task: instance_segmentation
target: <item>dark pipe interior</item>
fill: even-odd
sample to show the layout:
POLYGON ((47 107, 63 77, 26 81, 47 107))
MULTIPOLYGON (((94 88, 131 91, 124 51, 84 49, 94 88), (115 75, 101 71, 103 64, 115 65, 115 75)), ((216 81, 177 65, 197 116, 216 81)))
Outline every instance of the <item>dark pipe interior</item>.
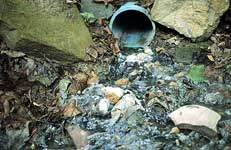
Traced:
POLYGON ((144 44, 148 38, 152 33, 153 29, 152 23, 148 17, 143 13, 135 10, 127 10, 129 11, 125 11, 119 14, 115 19, 112 26, 113 30, 116 31, 117 37, 121 37, 122 41, 124 41, 131 44, 134 43, 144 44))
POLYGON ((139 31, 143 32, 152 30, 153 29, 152 24, 148 17, 144 14, 138 11, 130 10, 123 12, 116 17, 114 21, 113 27, 117 27, 124 31, 139 31))

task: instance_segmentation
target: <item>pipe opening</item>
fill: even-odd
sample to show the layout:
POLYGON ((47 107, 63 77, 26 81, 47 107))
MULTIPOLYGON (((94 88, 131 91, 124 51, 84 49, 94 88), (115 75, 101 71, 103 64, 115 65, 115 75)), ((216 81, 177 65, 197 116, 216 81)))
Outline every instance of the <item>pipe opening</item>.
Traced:
POLYGON ((121 13, 116 16, 112 25, 112 32, 114 33, 115 37, 119 38, 122 45, 126 45, 128 47, 139 47, 148 45, 150 43, 150 39, 152 39, 154 35, 155 30, 153 26, 152 22, 147 15, 139 11, 133 10, 128 10, 121 13))

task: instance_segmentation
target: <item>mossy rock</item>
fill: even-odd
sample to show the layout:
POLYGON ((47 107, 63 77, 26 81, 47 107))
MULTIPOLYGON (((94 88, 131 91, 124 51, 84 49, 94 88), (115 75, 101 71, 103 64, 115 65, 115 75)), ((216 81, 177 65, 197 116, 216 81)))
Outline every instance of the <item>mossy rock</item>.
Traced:
POLYGON ((92 39, 90 34, 81 17, 77 8, 73 5, 69 5, 64 2, 66 1, 46 0, 35 1, 21 0, 0 0, 0 36, 6 41, 8 45, 11 49, 20 50, 28 54, 32 55, 36 57, 46 57, 58 60, 59 61, 72 61, 83 60, 86 54, 85 49, 92 43, 92 39))
POLYGON ((175 54, 175 58, 177 62, 188 64, 192 63, 193 59, 193 56, 197 56, 202 50, 207 49, 210 45, 211 43, 207 41, 206 42, 194 43, 188 43, 180 44, 176 49, 175 54))

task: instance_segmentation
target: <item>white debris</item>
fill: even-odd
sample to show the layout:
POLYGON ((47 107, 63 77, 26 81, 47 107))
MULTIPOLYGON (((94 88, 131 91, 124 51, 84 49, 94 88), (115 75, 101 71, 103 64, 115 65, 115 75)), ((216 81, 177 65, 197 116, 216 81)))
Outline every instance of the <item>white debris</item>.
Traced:
POLYGON ((137 54, 133 54, 126 57, 125 64, 126 62, 130 63, 128 62, 133 63, 138 63, 139 65, 144 63, 147 62, 151 62, 153 58, 152 57, 151 55, 144 53, 139 53, 137 54))
POLYGON ((101 99, 97 105, 98 110, 100 114, 105 115, 107 115, 109 111, 109 108, 110 104, 109 100, 104 98, 105 99, 101 99))
POLYGON ((135 106, 138 108, 135 110, 144 110, 144 109, 140 102, 132 92, 128 92, 130 93, 124 95, 120 101, 114 106, 111 112, 112 120, 111 119, 111 124, 113 124, 119 119, 121 115, 124 115, 129 108, 133 106, 135 106))
POLYGON ((151 55, 153 55, 154 54, 151 48, 146 46, 144 49, 144 53, 151 55))
POLYGON ((188 105, 181 107, 170 114, 168 115, 175 124, 177 126, 180 128, 194 130, 203 133, 208 136, 216 136, 217 132, 216 126, 221 117, 219 114, 212 110, 203 106, 197 105, 188 105))

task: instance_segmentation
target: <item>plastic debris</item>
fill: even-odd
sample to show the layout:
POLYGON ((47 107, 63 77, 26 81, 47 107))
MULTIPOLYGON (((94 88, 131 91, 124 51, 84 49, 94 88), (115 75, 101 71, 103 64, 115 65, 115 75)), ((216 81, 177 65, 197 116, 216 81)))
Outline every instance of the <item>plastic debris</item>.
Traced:
POLYGON ((170 114, 169 115, 169 116, 176 126, 183 129, 189 129, 197 131, 202 133, 208 136, 212 136, 212 137, 216 136, 217 132, 216 126, 221 117, 219 114, 212 110, 203 106, 197 105, 187 105, 182 107, 181 107, 170 114))

